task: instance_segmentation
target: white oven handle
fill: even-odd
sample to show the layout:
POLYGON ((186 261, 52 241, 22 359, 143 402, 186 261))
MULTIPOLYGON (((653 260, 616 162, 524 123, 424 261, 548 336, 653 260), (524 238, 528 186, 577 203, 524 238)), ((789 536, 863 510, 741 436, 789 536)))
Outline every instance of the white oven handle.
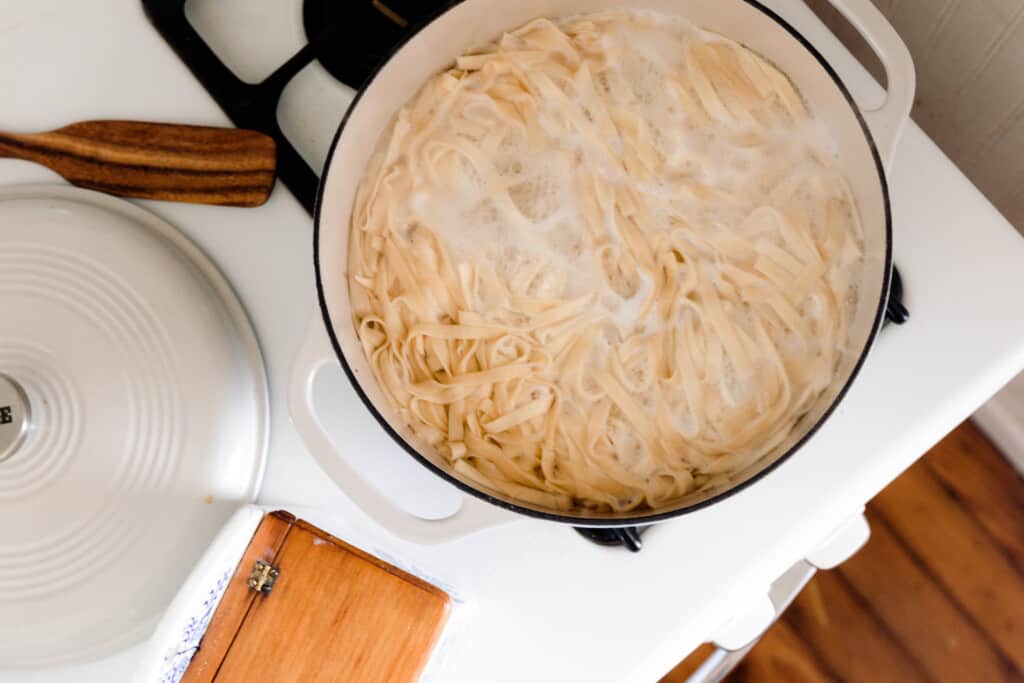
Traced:
POLYGON ((766 631, 780 617, 819 569, 832 569, 848 559, 866 543, 870 536, 870 528, 862 509, 826 537, 805 559, 798 562, 772 583, 767 595, 752 598, 743 611, 724 623, 711 638, 716 648, 687 679, 685 683, 719 683, 729 674, 760 640, 766 631))
POLYGON ((324 329, 322 318, 318 310, 314 315, 291 372, 288 400, 291 420, 306 446, 320 466, 343 492, 370 517, 389 532, 403 539, 422 544, 433 544, 453 541, 477 531, 517 519, 513 513, 464 494, 459 510, 453 516, 435 520, 421 519, 406 512, 393 503, 359 473, 332 442, 317 414, 313 398, 313 388, 317 375, 322 368, 339 363, 324 329))
POLYGON ((760 640, 769 627, 778 619, 816 573, 816 567, 808 561, 799 561, 773 583, 765 601, 768 605, 772 616, 753 633, 740 643, 724 644, 719 638, 715 638, 716 649, 694 671, 684 683, 720 683, 735 668, 760 640))

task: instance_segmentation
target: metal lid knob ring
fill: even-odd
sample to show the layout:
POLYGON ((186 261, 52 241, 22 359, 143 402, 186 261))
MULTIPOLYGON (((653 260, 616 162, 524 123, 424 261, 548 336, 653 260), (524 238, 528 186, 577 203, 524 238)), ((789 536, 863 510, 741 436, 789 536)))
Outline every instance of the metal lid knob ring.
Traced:
POLYGON ((0 463, 13 456, 20 446, 29 430, 31 413, 27 396, 21 387, 10 377, 0 374, 0 463))

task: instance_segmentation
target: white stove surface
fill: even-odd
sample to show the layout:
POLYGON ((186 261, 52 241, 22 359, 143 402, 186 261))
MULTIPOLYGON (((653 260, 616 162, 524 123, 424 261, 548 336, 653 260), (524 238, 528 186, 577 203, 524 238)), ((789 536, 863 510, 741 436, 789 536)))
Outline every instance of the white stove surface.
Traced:
MULTIPOLYGON (((565 527, 526 518, 441 546, 417 546, 394 538, 370 521, 322 474, 290 424, 285 399, 291 364, 315 307, 309 217, 282 185, 260 209, 236 209, 139 202, 183 230, 220 265, 247 307, 261 341, 270 377, 273 414, 271 452, 260 503, 293 511, 334 534, 442 582, 462 598, 466 627, 454 634, 437 679, 447 681, 589 680, 654 682, 736 610, 807 553, 1024 366, 1024 317, 1016 314, 1024 284, 1024 241, 913 123, 900 141, 891 175, 896 258, 903 275, 911 322, 886 329, 841 407, 807 446, 758 484, 714 506, 651 529, 639 554, 591 545, 565 527)), ((129 118, 221 125, 229 121, 145 19, 139 0, 4 0, 0 29, 0 90, 5 93, 2 127, 14 130, 43 130, 85 118, 129 118)), ((193 0, 189 15, 241 76, 257 81, 303 43, 297 0, 193 0), (245 50, 255 44, 259 58, 245 63, 245 50)), ((324 377, 319 392, 329 425, 355 455, 385 463, 379 469, 402 500, 413 491, 420 512, 443 511, 454 503, 453 493, 402 457, 356 403, 339 370, 324 377)), ((280 108, 283 128, 317 169, 351 92, 314 64, 293 81, 280 108)), ((817 45, 858 95, 877 89, 864 72, 797 0, 769 2, 817 45)), ((0 681, 125 681, 140 655, 137 646, 111 658, 83 666, 25 674, 0 674, 0 681)), ((19 161, 0 160, 0 184, 61 181, 48 171, 19 161)))

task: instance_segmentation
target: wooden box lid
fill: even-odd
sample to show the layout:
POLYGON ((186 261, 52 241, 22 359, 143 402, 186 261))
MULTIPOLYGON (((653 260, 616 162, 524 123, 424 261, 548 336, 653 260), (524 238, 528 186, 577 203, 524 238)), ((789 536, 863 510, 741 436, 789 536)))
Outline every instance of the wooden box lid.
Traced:
POLYGON ((187 683, 277 681, 413 682, 419 677, 443 629, 450 610, 450 598, 444 591, 340 540, 286 512, 272 512, 263 519, 240 562, 182 680, 187 683))

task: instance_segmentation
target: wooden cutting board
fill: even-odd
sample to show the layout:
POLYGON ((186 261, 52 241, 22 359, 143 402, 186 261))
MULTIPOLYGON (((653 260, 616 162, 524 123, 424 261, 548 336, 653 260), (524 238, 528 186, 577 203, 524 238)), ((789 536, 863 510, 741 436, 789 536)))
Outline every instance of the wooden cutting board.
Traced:
POLYGON ((442 631, 450 609, 450 598, 444 591, 366 553, 285 512, 273 512, 264 517, 240 563, 183 678, 183 683, 226 683, 340 681, 348 683, 411 682, 418 679, 442 631))

